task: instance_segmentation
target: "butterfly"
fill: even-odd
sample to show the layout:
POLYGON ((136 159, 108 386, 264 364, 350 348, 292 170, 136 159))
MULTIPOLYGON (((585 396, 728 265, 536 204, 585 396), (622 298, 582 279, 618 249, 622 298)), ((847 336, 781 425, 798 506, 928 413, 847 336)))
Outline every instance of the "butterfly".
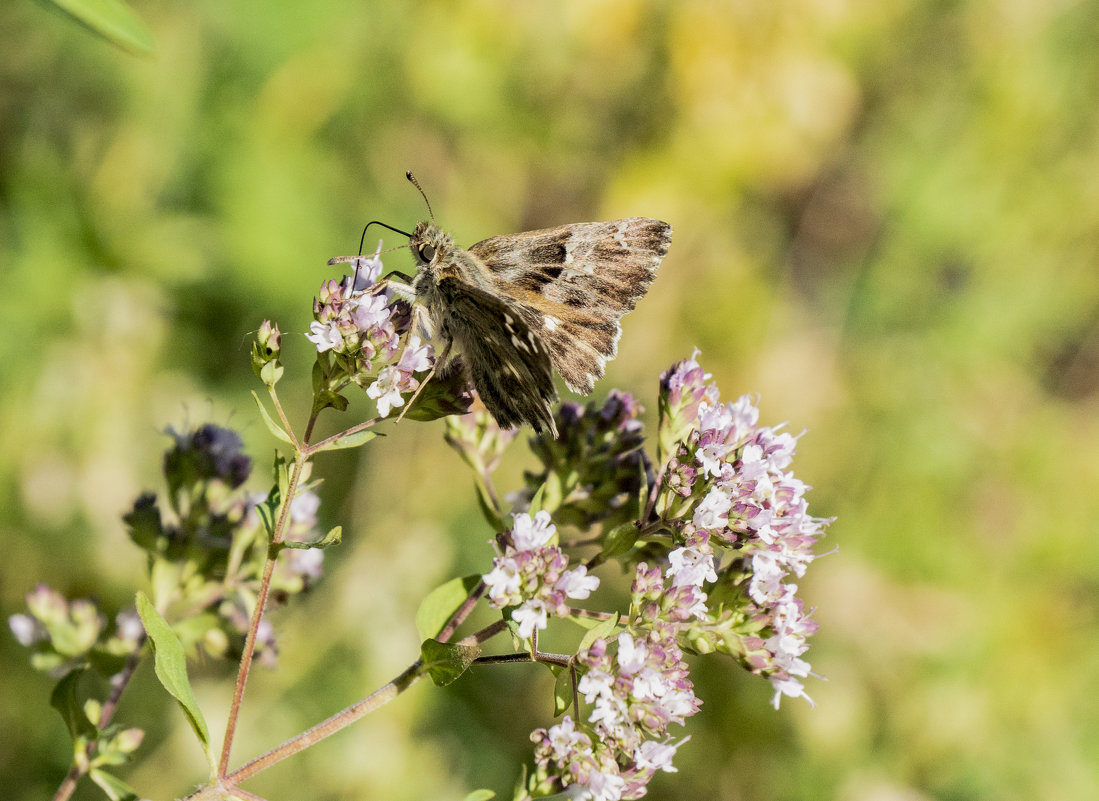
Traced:
MULTIPOLYGON (((485 407, 501 427, 512 428, 524 423, 559 436, 551 409, 558 399, 552 373, 556 370, 570 390, 587 396, 617 353, 621 317, 633 309, 646 292, 671 242, 672 227, 664 221, 639 217, 603 222, 573 223, 552 228, 492 237, 464 249, 431 220, 419 223, 408 237, 417 268, 410 284, 415 305, 422 309, 421 323, 428 335, 441 343, 440 365, 452 350, 458 354, 485 407)), ((408 178, 424 194, 410 172, 408 178)))

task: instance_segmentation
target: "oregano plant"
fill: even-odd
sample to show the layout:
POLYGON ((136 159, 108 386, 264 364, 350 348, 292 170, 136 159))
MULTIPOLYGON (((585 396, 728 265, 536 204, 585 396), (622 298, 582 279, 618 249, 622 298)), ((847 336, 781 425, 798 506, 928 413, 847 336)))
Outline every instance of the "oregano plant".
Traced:
MULTIPOLYGON (((558 717, 531 733, 532 755, 513 791, 516 801, 557 795, 599 801, 641 798, 656 772, 672 772, 684 722, 702 709, 690 676, 693 661, 720 655, 772 684, 775 708, 783 697, 806 699, 807 640, 817 630, 795 584, 814 558, 813 549, 829 521, 808 514, 807 487, 790 471, 798 436, 759 423, 759 410, 749 395, 724 401, 695 354, 667 368, 655 388, 657 431, 645 432, 636 398, 613 389, 602 403, 561 403, 554 416, 559 436, 502 430, 475 402, 458 365, 435 368, 435 351, 416 332, 410 305, 390 290, 377 255, 351 261, 351 275, 322 284, 307 339, 315 349, 312 402, 302 428, 293 427, 276 389, 284 373, 279 326, 264 321, 252 349, 252 365, 267 395, 254 394, 260 416, 279 444, 266 490, 252 490, 253 465, 235 431, 211 424, 169 434, 162 495, 144 494, 123 517, 133 544, 146 553, 148 569, 132 609, 119 612, 112 623, 91 600, 69 600, 42 584, 27 594, 27 612, 10 617, 11 632, 31 651, 32 665, 57 681, 49 701, 64 717, 73 741, 73 761, 54 798, 64 801, 81 781, 92 781, 111 799, 136 799, 141 794, 117 776, 116 768, 139 755, 143 732, 116 719, 117 704, 142 660, 152 659, 157 678, 181 709, 209 763, 209 775, 189 799, 255 798, 241 783, 376 710, 425 677, 438 686, 502 663, 540 663, 557 675, 552 702, 558 717), (369 446, 380 421, 403 418, 391 433, 432 420, 468 467, 488 537, 481 572, 448 581, 425 597, 414 619, 423 645, 400 676, 266 753, 234 762, 232 749, 250 672, 257 661, 274 666, 276 642, 268 614, 321 579, 324 551, 341 543, 341 530, 319 531, 315 458, 326 451, 369 446), (225 730, 215 738, 190 687, 187 665, 197 657, 235 660, 240 665, 225 730), (346 413, 351 393, 366 393, 378 413, 318 441, 313 430, 321 413, 346 413), (535 465, 502 496, 495 476, 503 454, 518 438, 528 441, 535 465), (609 562, 633 576, 628 598, 592 597, 609 562), (566 653, 544 651, 539 640, 549 626, 572 626, 574 647, 566 653), (471 632, 466 622, 479 605, 496 610, 495 622, 471 632), (485 645, 502 638, 509 652, 486 654, 485 645)), ((489 799, 494 793, 479 789, 469 799, 489 799)))

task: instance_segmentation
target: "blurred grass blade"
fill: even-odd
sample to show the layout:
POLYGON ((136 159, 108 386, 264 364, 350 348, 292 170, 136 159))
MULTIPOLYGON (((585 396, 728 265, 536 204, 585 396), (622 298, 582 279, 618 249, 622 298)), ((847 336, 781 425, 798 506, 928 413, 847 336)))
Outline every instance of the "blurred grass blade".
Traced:
POLYGON ((129 6, 119 0, 42 0, 45 4, 53 5, 104 38, 123 49, 133 53, 149 54, 155 51, 155 43, 152 34, 142 21, 129 6))
POLYGON ((155 661, 155 672, 162 685, 179 702, 200 742, 213 768, 214 764, 207 725, 195 698, 187 675, 184 649, 180 639, 143 592, 138 592, 137 597, 137 609, 149 638, 153 645, 155 661))

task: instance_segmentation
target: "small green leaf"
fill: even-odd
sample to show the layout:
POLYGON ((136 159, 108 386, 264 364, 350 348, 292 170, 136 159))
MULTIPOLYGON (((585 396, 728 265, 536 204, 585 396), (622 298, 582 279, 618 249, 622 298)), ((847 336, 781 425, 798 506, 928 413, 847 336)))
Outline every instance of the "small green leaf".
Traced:
POLYGON ((84 669, 75 669, 66 674, 56 685, 50 696, 50 703, 62 716, 73 739, 82 736, 92 738, 96 736, 97 730, 95 723, 88 718, 84 710, 83 704, 79 701, 76 691, 78 682, 85 671, 84 669))
POLYGON ((482 580, 482 575, 474 574, 453 579, 436 588, 425 597, 418 608, 415 619, 417 630, 424 640, 437 636, 456 611, 469 597, 482 580))
POLYGON ((543 509, 543 501, 546 491, 547 483, 543 483, 534 494, 531 500, 529 507, 528 512, 532 518, 540 511, 543 509))
POLYGON ((634 523, 630 522, 618 525, 605 535, 602 555, 608 559, 626 554, 635 546, 640 531, 634 523))
POLYGON ((319 540, 306 542, 289 540, 279 543, 279 547, 292 549, 305 550, 316 548, 323 549, 338 545, 342 542, 342 526, 336 526, 327 533, 324 537, 319 540))
POLYGON ((259 409, 261 416, 269 431, 277 438, 289 444, 293 445, 293 440, 285 430, 271 417, 263 403, 256 392, 252 390, 251 394, 255 401, 259 409))
POLYGON ((180 639, 142 591, 138 592, 136 601, 137 609, 149 638, 153 645, 155 658, 155 672, 162 685, 177 701, 183 709, 208 758, 213 766, 213 756, 211 752, 207 725, 192 691, 187 674, 184 649, 180 639))
POLYGON ((421 658, 428 674, 436 686, 443 687, 451 683, 461 676, 481 653, 481 649, 476 646, 467 646, 439 642, 433 639, 426 639, 421 646, 421 658))
POLYGON ((488 789, 477 789, 468 794, 462 801, 488 801, 496 796, 495 792, 488 789))
POLYGON ((584 635, 578 648, 578 652, 585 650, 591 646, 596 640, 602 638, 606 640, 613 634, 619 623, 620 616, 617 612, 615 615, 592 628, 584 635))
POLYGON ((313 413, 317 414, 327 408, 334 408, 339 411, 345 411, 349 404, 348 399, 338 393, 326 389, 322 389, 314 395, 313 413))
POLYGON ((353 448, 358 447, 375 438, 377 433, 369 429, 364 429, 351 434, 342 436, 323 446, 324 447, 317 448, 317 452, 353 448))
POLYGON ((92 781, 101 788, 111 801, 136 801, 140 797, 132 788, 120 779, 98 768, 93 768, 89 774, 92 781))
POLYGON ((147 54, 152 53, 155 47, 154 39, 146 26, 130 7, 118 0, 50 0, 52 4, 94 32, 118 46, 132 53, 147 54))
MULTIPOLYGON (((564 487, 566 483, 556 471, 550 470, 545 482, 540 490, 542 494, 539 500, 539 509, 547 509, 551 514, 561 506, 564 496, 564 487)), ((571 474, 567 484, 575 484, 576 476, 571 474)))

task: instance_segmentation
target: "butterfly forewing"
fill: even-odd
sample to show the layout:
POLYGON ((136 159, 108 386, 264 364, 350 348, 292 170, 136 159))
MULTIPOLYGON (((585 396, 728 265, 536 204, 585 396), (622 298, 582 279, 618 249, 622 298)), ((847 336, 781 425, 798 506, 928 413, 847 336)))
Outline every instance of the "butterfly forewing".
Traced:
POLYGON ((588 395, 604 372, 606 361, 616 357, 621 317, 634 308, 639 298, 644 295, 670 243, 671 225, 645 217, 613 221, 575 224, 487 239, 472 246, 468 251, 489 269, 497 281, 500 293, 516 301, 527 325, 543 339, 554 366, 572 390, 588 395))

